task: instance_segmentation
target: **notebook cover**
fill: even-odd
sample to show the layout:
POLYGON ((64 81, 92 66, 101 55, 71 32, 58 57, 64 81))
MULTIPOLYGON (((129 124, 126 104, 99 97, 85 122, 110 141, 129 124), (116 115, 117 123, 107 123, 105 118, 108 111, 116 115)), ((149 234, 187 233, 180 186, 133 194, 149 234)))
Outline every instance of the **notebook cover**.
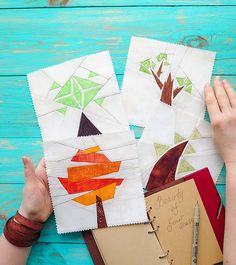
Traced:
MULTIPOLYGON (((224 205, 220 209, 221 203, 221 199, 209 172, 210 171, 206 168, 200 170, 175 181, 166 184, 162 186, 152 190, 145 193, 145 197, 149 196, 157 192, 191 179, 194 179, 195 183, 197 187, 208 216, 216 236, 217 240, 223 253, 224 222, 225 214, 224 205)), ((105 265, 101 255, 94 239, 91 231, 86 231, 81 233, 82 234, 87 245, 91 256, 93 260, 95 265, 105 265)))

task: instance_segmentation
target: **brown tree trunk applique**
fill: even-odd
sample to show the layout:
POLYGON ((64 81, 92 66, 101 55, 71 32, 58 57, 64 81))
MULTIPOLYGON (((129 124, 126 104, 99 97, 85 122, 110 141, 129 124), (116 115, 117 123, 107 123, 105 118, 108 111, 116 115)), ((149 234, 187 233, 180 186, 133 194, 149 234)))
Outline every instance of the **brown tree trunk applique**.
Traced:
POLYGON ((163 86, 162 92, 160 100, 165 103, 171 106, 172 104, 172 100, 173 84, 174 80, 171 77, 171 73, 169 73, 168 77, 163 86))
POLYGON ((184 87, 185 86, 180 86, 182 87, 178 87, 173 90, 173 98, 175 98, 178 94, 184 87))
POLYGON ((159 67, 156 73, 151 68, 150 70, 154 78, 159 89, 162 90, 161 95, 160 101, 167 104, 171 106, 172 105, 172 101, 179 93, 184 87, 185 86, 178 87, 174 89, 173 88, 174 79, 172 79, 171 74, 170 72, 167 79, 163 84, 161 80, 160 81, 160 77, 163 72, 162 70, 163 66, 163 62, 162 62, 159 67))
POLYGON ((161 82, 159 78, 163 72, 162 71, 163 62, 162 62, 156 74, 155 74, 153 70, 151 68, 151 72, 157 84, 160 89, 161 91, 163 87, 163 83, 161 82))
POLYGON ((96 200, 97 216, 97 222, 98 228, 103 228, 107 227, 107 221, 106 223, 105 213, 103 207, 102 199, 98 196, 96 194, 96 200))

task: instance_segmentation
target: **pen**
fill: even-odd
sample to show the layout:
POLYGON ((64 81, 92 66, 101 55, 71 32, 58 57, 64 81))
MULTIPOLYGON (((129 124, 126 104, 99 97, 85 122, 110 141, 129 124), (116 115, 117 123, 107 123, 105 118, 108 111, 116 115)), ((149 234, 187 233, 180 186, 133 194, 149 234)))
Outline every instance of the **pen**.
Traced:
POLYGON ((198 202, 197 203, 195 206, 194 211, 193 228, 193 232, 192 249, 192 265, 197 265, 197 261, 198 247, 198 236, 199 232, 200 214, 200 210, 198 202))

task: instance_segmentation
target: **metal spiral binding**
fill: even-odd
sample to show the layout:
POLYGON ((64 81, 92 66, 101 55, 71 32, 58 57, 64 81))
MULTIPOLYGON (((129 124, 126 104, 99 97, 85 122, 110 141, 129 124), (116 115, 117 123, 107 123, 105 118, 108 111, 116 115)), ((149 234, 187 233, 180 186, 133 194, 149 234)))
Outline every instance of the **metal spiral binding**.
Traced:
MULTIPOLYGON (((156 228, 150 231, 148 231, 149 234, 153 233, 157 231, 158 231, 159 227, 158 225, 156 228)), ((153 220, 154 221, 156 217, 154 215, 153 219, 149 220, 149 224, 150 222, 152 224, 153 220)), ((149 213, 152 209, 152 207, 149 207, 149 210, 148 208, 147 213, 149 213)), ((149 218, 149 215, 148 216, 149 218)))
MULTIPOLYGON (((159 259, 163 259, 168 257, 170 252, 171 251, 167 250, 166 254, 162 256, 159 256, 159 259)), ((150 231, 148 231, 148 234, 151 234, 158 231, 160 227, 158 225, 156 228, 150 231)), ((148 221, 151 225, 152 224, 156 217, 157 216, 153 216, 153 218, 148 221)), ((147 214, 149 219, 149 214, 148 214, 152 209, 152 207, 149 207, 149 209, 147 209, 147 214)), ((169 265, 173 265, 173 261, 174 262, 172 258, 169 264, 169 265)))
POLYGON ((152 207, 148 207, 150 208, 145 211, 148 213, 152 210, 152 207))
MULTIPOLYGON (((148 231, 148 234, 151 234, 158 231, 160 228, 159 224, 157 227, 150 231, 148 231)), ((159 259, 164 259, 168 257, 170 252, 171 251, 167 250, 166 254, 162 256, 159 256, 159 259)), ((156 216, 152 216, 154 217, 148 221, 151 225, 156 218, 156 216)), ((148 214, 152 209, 151 205, 148 210, 147 208, 147 213, 149 219, 149 214, 148 214)), ((169 264, 169 265, 173 265, 174 261, 172 258, 169 264)))
POLYGON ((153 220, 154 221, 156 217, 155 215, 151 220, 147 221, 152 224, 153 220))
POLYGON ((169 254, 169 250, 167 250, 166 254, 162 256, 159 256, 159 260, 160 259, 166 258, 169 254))
POLYGON ((156 232, 159 230, 159 226, 156 227, 156 228, 150 231, 147 232, 150 234, 156 232))
MULTIPOLYGON (((163 259, 168 257, 170 252, 171 251, 167 250, 166 254, 162 256, 159 256, 159 259, 163 259)), ((173 260, 172 258, 169 264, 172 265, 174 261, 173 260)))

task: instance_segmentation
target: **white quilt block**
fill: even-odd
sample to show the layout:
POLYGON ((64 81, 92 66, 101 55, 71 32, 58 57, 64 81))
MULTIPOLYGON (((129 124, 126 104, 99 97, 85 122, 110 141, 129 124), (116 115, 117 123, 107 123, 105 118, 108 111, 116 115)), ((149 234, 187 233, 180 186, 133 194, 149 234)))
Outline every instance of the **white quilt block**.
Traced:
POLYGON ((127 130, 129 129, 127 120, 121 100, 121 97, 109 52, 105 51, 69 61, 28 74, 28 81, 43 140, 46 141, 57 140, 80 136, 84 136, 101 134, 127 130))
POLYGON ((203 98, 203 90, 205 83, 210 82, 215 56, 215 52, 197 49, 175 44, 167 43, 151 39, 136 37, 132 37, 130 45, 122 89, 122 96, 129 122, 134 125, 145 127, 150 107, 153 103, 159 100, 169 105, 177 107, 187 111, 199 117, 203 118, 205 111, 205 106, 203 98))
POLYGON ((223 162, 216 149, 212 140, 210 124, 206 121, 193 115, 192 114, 159 101, 153 106, 148 117, 142 136, 138 143, 139 163, 141 171, 143 186, 149 190, 157 186, 160 186, 173 180, 178 179, 188 174, 206 167, 208 167, 214 181, 216 182, 221 170, 223 166, 223 162))
POLYGON ((74 138, 63 140, 44 142, 44 148, 49 184, 56 220, 58 233, 62 233, 85 230, 110 226, 147 222, 147 218, 146 209, 139 168, 136 142, 132 132, 125 132, 74 138))

